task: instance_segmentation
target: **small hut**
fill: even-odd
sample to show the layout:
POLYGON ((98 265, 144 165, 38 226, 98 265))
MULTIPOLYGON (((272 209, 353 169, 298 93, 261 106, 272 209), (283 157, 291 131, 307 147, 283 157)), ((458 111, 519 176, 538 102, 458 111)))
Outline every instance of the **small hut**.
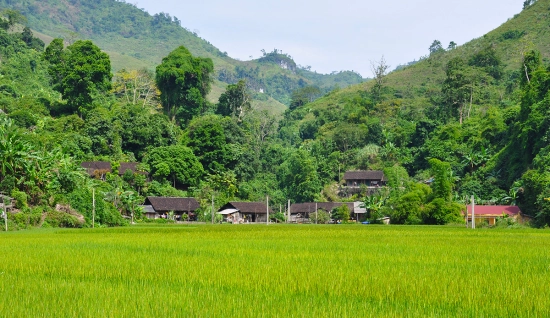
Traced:
POLYGON ((154 218, 167 217, 168 213, 172 212, 176 215, 176 220, 182 220, 182 215, 185 214, 188 216, 188 220, 196 220, 195 212, 200 206, 198 202, 195 198, 167 197, 155 197, 151 196, 146 198, 145 203, 141 206, 148 218, 154 218))
MULTIPOLYGON (((230 221, 234 223, 237 222, 241 223, 242 222, 246 223, 255 222, 267 222, 267 207, 266 203, 260 202, 229 202, 220 208, 219 213, 223 215, 225 220, 230 221)), ((273 212, 269 207, 269 213, 272 214, 273 212)))

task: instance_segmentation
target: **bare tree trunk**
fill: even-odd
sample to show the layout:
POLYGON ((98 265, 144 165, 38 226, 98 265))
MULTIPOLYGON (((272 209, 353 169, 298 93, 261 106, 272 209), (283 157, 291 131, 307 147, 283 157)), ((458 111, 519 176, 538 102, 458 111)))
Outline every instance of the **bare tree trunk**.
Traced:
POLYGON ((473 96, 473 84, 472 82, 471 90, 470 103, 467 117, 470 118, 471 108, 472 110, 473 96))
POLYGON ((463 122, 463 113, 464 103, 462 103, 460 104, 459 113, 459 122, 461 126, 463 122))

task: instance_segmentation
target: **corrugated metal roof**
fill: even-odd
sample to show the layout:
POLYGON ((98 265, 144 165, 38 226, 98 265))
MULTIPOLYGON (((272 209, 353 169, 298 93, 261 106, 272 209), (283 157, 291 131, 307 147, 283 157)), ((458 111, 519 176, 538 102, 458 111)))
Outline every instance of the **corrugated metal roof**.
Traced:
POLYGON ((153 197, 151 196, 146 198, 144 205, 151 205, 156 212, 167 212, 171 211, 178 212, 193 212, 201 206, 199 204, 195 198, 166 197, 153 197))
POLYGON ((119 175, 123 175, 126 171, 126 170, 130 170, 133 174, 134 173, 136 172, 138 163, 136 162, 121 162, 120 165, 119 170, 118 168, 119 175))
MULTIPOLYGON (((260 202, 229 202, 220 209, 221 210, 232 208, 236 209, 243 213, 267 214, 266 203, 260 202)), ((273 212, 270 207, 268 212, 273 213, 273 212)))
MULTIPOLYGON (((507 206, 497 205, 491 206, 475 205, 475 209, 474 211, 475 215, 480 215, 478 216, 487 215, 501 216, 504 214, 511 216, 515 216, 521 213, 521 212, 518 206, 507 206)), ((468 215, 472 215, 471 204, 467 206, 468 215)))
POLYGON ((387 181, 387 180, 383 172, 384 171, 373 170, 369 170, 367 171, 347 171, 344 176, 345 181, 346 180, 366 180, 383 181, 387 181))

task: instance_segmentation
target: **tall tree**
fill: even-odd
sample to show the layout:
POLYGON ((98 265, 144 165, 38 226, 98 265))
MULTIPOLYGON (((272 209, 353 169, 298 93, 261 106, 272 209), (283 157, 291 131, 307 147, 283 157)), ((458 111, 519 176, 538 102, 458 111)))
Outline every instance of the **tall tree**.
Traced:
POLYGON ((54 89, 58 90, 62 89, 60 87, 62 80, 63 69, 65 65, 65 55, 63 54, 64 46, 64 41, 60 38, 56 38, 47 46, 44 52, 43 57, 49 64, 48 72, 50 75, 54 89))
POLYGON ((191 148, 209 174, 210 173, 215 173, 219 171, 224 171, 232 167, 234 155, 231 150, 231 146, 226 137, 223 125, 223 119, 232 120, 215 115, 208 115, 193 119, 189 124, 188 131, 188 140, 187 145, 191 148))
POLYGON ((52 66, 50 69, 50 74, 53 78, 55 89, 60 92, 70 108, 81 115, 90 110, 94 96, 108 92, 111 87, 111 80, 112 76, 109 56, 90 41, 78 41, 71 45, 66 50, 62 50, 63 41, 59 39, 55 39, 48 47, 45 52, 45 59, 49 61, 52 66))
POLYGON ((371 62, 371 70, 374 76, 374 80, 375 82, 373 88, 373 94, 375 101, 381 101, 381 94, 388 68, 390 67, 386 62, 384 57, 382 56, 379 62, 371 62))
POLYGON ((433 194, 435 198, 440 198, 446 201, 451 201, 452 190, 454 182, 453 180, 451 167, 448 162, 444 162, 435 158, 429 160, 432 175, 434 180, 432 184, 433 194))
POLYGON ((219 101, 217 107, 217 113, 223 116, 231 116, 237 118, 239 122, 240 122, 246 113, 251 110, 250 96, 247 91, 246 83, 244 80, 240 80, 237 84, 232 84, 227 87, 226 91, 220 96, 219 101))
POLYGON ((288 198, 295 202, 310 202, 318 199, 322 187, 317 170, 317 161, 305 150, 299 149, 291 154, 279 168, 280 183, 285 189, 288 198))
POLYGON ((23 24, 27 22, 27 21, 26 17, 22 15, 19 11, 15 10, 7 9, 2 11, 2 15, 6 18, 4 19, 0 19, 3 21, 0 24, 1 27, 6 30, 13 30, 16 24, 23 24))
POLYGON ((177 184, 184 186, 190 186, 197 185, 204 171, 202 166, 190 148, 177 145, 173 146, 158 147, 150 151, 146 156, 145 161, 150 167, 150 173, 156 178, 161 180, 169 178, 175 188, 177 184))
POLYGON ((453 41, 452 40, 449 44, 447 49, 449 50, 453 50, 457 47, 457 43, 456 43, 453 41))
POLYGON ((448 62, 446 66, 446 78, 443 84, 442 90, 445 97, 446 110, 445 112, 448 117, 458 115, 461 124, 464 116, 464 106, 471 97, 472 83, 471 75, 468 68, 460 57, 456 57, 448 62))
POLYGON ((211 79, 210 76, 213 71, 213 61, 209 58, 193 57, 187 48, 180 46, 163 59, 161 64, 156 69, 156 82, 161 94, 161 103, 166 113, 171 117, 180 121, 188 121, 205 109, 207 103, 206 96, 210 90, 211 79))
POLYGON ((126 71, 124 68, 115 74, 113 86, 113 92, 118 96, 124 99, 128 104, 135 105, 139 104, 143 107, 149 106, 154 107, 158 105, 158 100, 159 92, 155 84, 154 75, 146 69, 126 71))
POLYGON ((429 49, 430 55, 441 52, 444 52, 443 46, 439 40, 434 40, 430 46, 429 49))
POLYGON ((503 70, 503 66, 501 60, 493 46, 488 46, 483 49, 471 57, 468 63, 471 67, 472 66, 478 67, 484 69, 486 73, 490 75, 494 78, 498 80, 502 77, 503 70))
POLYGON ((316 86, 306 86, 296 90, 292 92, 290 105, 289 109, 294 109, 312 102, 321 96, 322 94, 321 90, 316 86))

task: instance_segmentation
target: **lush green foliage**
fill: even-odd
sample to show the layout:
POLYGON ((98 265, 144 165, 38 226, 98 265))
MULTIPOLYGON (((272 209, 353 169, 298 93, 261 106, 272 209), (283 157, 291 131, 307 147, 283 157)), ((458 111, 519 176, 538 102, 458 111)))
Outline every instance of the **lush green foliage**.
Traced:
MULTIPOLYGON (((156 78, 147 70, 126 69, 117 72, 112 85, 108 68, 110 61, 91 41, 78 41, 66 48, 62 39, 53 40, 43 53, 39 53, 26 28, 22 33, 8 26, 0 31, 2 64, 0 68, 1 148, 4 159, 1 166, 0 190, 6 193, 26 192, 29 210, 39 206, 45 211, 53 211, 58 203, 75 205, 84 219, 81 226, 90 226, 88 179, 78 169, 79 162, 95 160, 111 161, 115 171, 97 184, 107 205, 97 221, 102 225, 124 224, 121 219, 113 218, 113 212, 130 217, 135 213, 134 203, 147 195, 196 196, 201 202, 201 218, 211 218, 211 200, 214 195, 215 209, 231 200, 263 201, 267 195, 274 206, 307 201, 363 201, 369 221, 378 222, 387 215, 397 224, 438 224, 462 222, 461 210, 471 195, 480 203, 519 204, 524 212, 536 217, 535 225, 544 226, 550 222, 547 136, 549 124, 546 116, 549 71, 544 59, 550 50, 517 49, 517 43, 523 39, 500 38, 506 32, 525 29, 520 22, 542 12, 541 1, 533 4, 520 15, 485 37, 459 47, 451 45, 447 51, 435 41, 431 55, 387 75, 383 60, 379 63, 375 82, 346 89, 335 89, 319 98, 326 90, 306 68, 294 65, 291 57, 278 50, 266 54, 256 63, 244 63, 233 70, 226 59, 194 54, 191 48, 179 47, 167 55, 157 69, 156 78), (366 197, 366 187, 355 194, 342 186, 343 171, 357 169, 384 170, 389 186, 366 197), (249 98, 263 98, 259 91, 286 99, 293 105, 281 119, 257 109, 249 98), (140 169, 149 173, 151 180, 145 179, 144 172, 119 176, 116 172, 119 162, 144 162, 140 169), (211 79, 222 75, 229 85, 224 92, 216 88, 219 98, 216 104, 207 100, 211 79), (87 79, 83 89, 66 81, 77 76, 87 79), (81 202, 75 199, 77 191, 86 191, 81 202), (519 53, 515 61, 507 52, 515 50, 519 53), (260 78, 274 79, 266 87, 260 78)), ((151 29, 177 30, 178 20, 161 13, 153 18, 151 29)), ((89 34, 111 34, 116 31, 101 28, 89 34)), ((333 78, 351 76, 346 73, 334 73, 333 78)), ((73 8, 88 8, 89 4, 76 4, 73 8)))
POLYGON ((54 79, 55 88, 60 92, 70 108, 74 112, 78 111, 81 115, 91 109, 93 100, 97 95, 102 94, 110 90, 112 76, 109 56, 90 41, 78 41, 71 45, 65 50, 61 50, 62 46, 62 39, 57 39, 48 48, 45 53, 45 59, 52 65, 50 75, 54 79))
POLYGON ((222 94, 219 99, 216 113, 224 116, 228 116, 237 117, 241 121, 246 112, 249 112, 251 108, 250 97, 247 91, 246 84, 245 80, 240 80, 237 84, 233 84, 228 86, 225 93, 222 94))
POLYGON ((176 182, 182 185, 197 185, 203 174, 203 168, 201 164, 195 156, 190 148, 183 146, 173 145, 175 146, 158 147, 150 151, 145 158, 145 163, 149 165, 152 176, 161 180, 165 179, 172 180, 174 187, 176 186, 176 182))
POLYGON ((213 70, 213 64, 211 59, 207 58, 193 57, 189 51, 185 47, 180 46, 169 54, 156 69, 156 82, 158 87, 161 92, 160 98, 165 111, 169 116, 177 119, 178 121, 187 122, 195 116, 206 110, 206 96, 210 90, 210 74, 213 70))

